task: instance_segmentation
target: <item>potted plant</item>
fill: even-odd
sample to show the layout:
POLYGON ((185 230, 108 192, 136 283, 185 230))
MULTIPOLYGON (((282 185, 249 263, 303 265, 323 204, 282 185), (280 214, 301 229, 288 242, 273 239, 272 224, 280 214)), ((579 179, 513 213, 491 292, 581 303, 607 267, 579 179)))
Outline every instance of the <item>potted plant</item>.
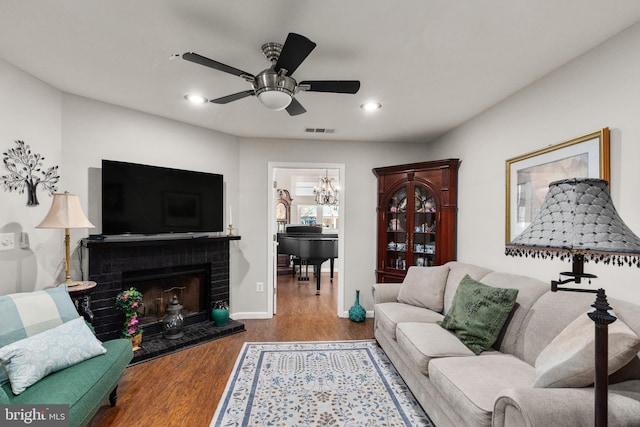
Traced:
POLYGON ((228 320, 229 316, 229 307, 227 301, 223 300, 220 300, 213 303, 212 313, 212 317, 214 321, 216 326, 221 327, 225 326, 228 320))
POLYGON ((119 293, 116 298, 116 306, 119 310, 123 311, 125 315, 125 319, 121 333, 122 337, 127 338, 131 340, 134 351, 138 349, 142 339, 142 330, 139 325, 138 314, 137 310, 142 304, 142 293, 138 291, 135 287, 132 287, 119 293))

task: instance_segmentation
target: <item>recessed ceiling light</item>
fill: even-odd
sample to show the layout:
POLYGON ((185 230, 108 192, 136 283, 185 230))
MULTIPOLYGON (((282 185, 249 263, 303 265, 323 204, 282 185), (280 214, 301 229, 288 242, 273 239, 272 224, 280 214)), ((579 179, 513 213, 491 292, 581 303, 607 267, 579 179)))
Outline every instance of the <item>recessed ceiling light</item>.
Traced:
POLYGON ((367 102, 361 105, 360 108, 366 111, 374 111, 382 108, 382 105, 378 102, 373 101, 371 102, 367 102))
POLYGON ((184 96, 185 99, 190 102, 196 104, 203 104, 208 102, 208 99, 200 95, 192 95, 188 94, 184 96))

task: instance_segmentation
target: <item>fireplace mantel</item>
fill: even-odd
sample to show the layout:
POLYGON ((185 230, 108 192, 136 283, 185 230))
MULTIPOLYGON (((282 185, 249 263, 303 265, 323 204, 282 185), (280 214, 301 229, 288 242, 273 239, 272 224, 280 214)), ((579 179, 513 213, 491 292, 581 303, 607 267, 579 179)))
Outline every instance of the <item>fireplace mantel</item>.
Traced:
MULTIPOLYGON (((210 273, 210 283, 208 283, 207 295, 210 302, 218 300, 229 300, 229 241, 240 240, 240 236, 223 236, 219 237, 188 235, 187 236, 121 237, 96 240, 89 238, 82 240, 83 275, 85 280, 95 281, 98 285, 90 291, 91 309, 94 315, 93 325, 99 339, 104 340, 118 338, 122 324, 122 313, 116 310, 114 302, 116 296, 123 288, 123 273, 171 267, 178 267, 192 265, 206 265, 210 273)), ((203 313, 203 320, 208 320, 209 314, 203 313)))
POLYGON ((81 240, 82 248, 87 248, 98 247, 106 245, 111 247, 140 246, 163 246, 175 244, 185 244, 185 242, 192 242, 196 243, 210 241, 223 241, 240 240, 241 236, 214 236, 193 234, 175 235, 163 235, 147 236, 143 235, 119 236, 94 238, 90 237, 81 240))

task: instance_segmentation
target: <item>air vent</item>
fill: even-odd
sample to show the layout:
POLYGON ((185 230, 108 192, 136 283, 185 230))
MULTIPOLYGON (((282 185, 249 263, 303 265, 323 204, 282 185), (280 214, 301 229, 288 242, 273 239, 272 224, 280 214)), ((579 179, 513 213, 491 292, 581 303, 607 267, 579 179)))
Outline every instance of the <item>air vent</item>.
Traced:
POLYGON ((335 129, 323 128, 307 128, 306 127, 305 132, 310 133, 335 133, 335 129))

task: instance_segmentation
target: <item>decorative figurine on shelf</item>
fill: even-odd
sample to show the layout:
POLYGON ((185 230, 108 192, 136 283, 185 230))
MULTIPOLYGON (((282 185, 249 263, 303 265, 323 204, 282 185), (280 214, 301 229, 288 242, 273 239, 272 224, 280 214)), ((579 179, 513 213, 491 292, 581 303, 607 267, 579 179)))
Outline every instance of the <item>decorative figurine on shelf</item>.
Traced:
POLYGON ((138 310, 142 305, 142 293, 138 291, 135 287, 132 287, 127 290, 120 292, 116 298, 115 304, 118 309, 124 312, 125 315, 125 319, 121 333, 121 337, 131 339, 133 350, 138 350, 142 339, 142 330, 139 325, 138 314, 138 310))
POLYGON ((424 212, 435 212, 435 202, 433 198, 434 197, 430 197, 424 202, 423 207, 424 212))
POLYGON ((402 212, 406 211, 407 199, 405 198, 401 200, 398 206, 398 212, 402 212))
POLYGON ((389 231, 404 231, 404 230, 399 219, 393 219, 389 221, 389 231))
POLYGON ((349 317, 352 321, 357 322, 363 322, 366 318, 366 310, 360 305, 359 300, 359 295, 360 291, 356 289, 356 299, 354 304, 349 310, 349 317))
POLYGON ((398 208, 398 201, 397 196, 393 196, 390 202, 390 206, 389 209, 391 213, 393 213, 397 212, 398 208))

